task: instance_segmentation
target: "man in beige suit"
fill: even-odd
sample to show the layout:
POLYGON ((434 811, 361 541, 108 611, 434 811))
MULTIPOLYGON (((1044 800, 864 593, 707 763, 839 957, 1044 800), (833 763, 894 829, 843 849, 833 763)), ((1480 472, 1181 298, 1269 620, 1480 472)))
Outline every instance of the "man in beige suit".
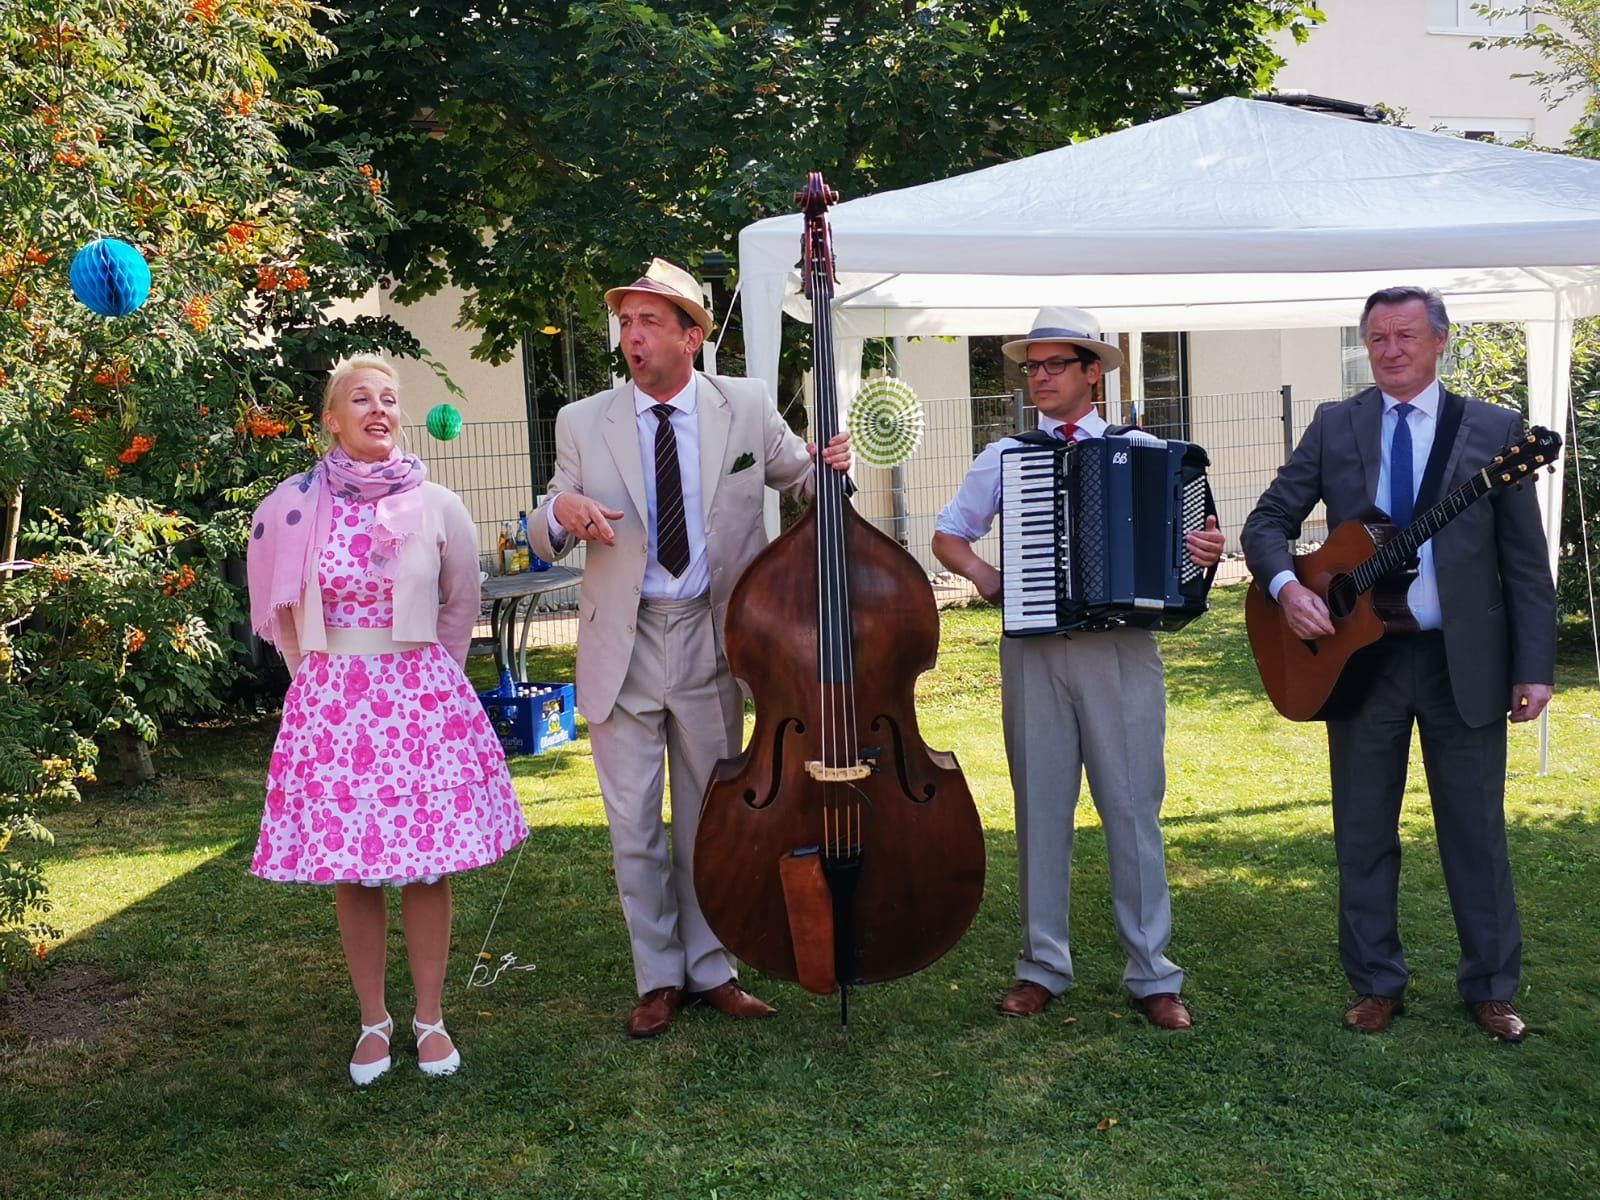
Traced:
MULTIPOLYGON (((569 404, 556 417, 557 464, 541 519, 529 523, 534 552, 553 562, 581 541, 588 543, 577 648, 577 705, 589 724, 591 747, 608 817, 617 882, 630 937, 639 999, 627 1023, 631 1037, 652 1037, 667 1031, 681 1006, 698 1000, 741 1020, 771 1016, 773 1009, 739 987, 732 958, 708 928, 694 893, 692 857, 699 812, 712 767, 742 745, 743 701, 723 656, 722 629, 730 592, 746 565, 766 543, 763 494, 768 485, 803 500, 811 497, 814 450, 788 428, 760 382, 695 372, 693 359, 713 325, 692 275, 658 258, 637 282, 607 291, 605 301, 617 318, 631 383, 569 404), (673 810, 670 843, 662 812, 663 785, 669 772, 673 810)), ((850 467, 848 437, 841 434, 823 452, 824 461, 839 471, 850 467)))

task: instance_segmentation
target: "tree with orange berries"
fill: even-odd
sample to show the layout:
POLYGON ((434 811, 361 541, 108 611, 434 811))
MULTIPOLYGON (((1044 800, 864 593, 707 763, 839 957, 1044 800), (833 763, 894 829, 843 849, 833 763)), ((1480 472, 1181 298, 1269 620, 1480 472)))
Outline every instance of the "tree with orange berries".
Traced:
POLYGON ((417 343, 386 321, 331 322, 323 311, 331 300, 365 294, 378 279, 370 247, 392 224, 381 179, 357 145, 308 143, 304 133, 324 109, 316 93, 282 83, 284 70, 323 62, 332 52, 303 0, 140 0, 0 0, 0 306, 0 986, 50 938, 42 879, 26 848, 45 834, 37 816, 95 774, 100 749, 120 737, 154 745, 162 721, 216 707, 237 666, 229 624, 240 615, 239 592, 223 578, 228 556, 242 553, 244 525, 256 495, 311 460, 309 362, 360 348, 417 354, 417 343), (148 301, 126 317, 101 317, 74 298, 68 275, 75 253, 98 236, 125 240, 148 262, 153 282, 148 301))

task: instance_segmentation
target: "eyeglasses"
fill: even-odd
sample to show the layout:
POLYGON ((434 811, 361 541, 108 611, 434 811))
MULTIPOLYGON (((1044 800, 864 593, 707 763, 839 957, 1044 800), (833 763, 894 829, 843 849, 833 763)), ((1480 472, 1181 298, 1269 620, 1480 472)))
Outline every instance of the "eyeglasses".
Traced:
POLYGON ((1047 375, 1060 375, 1069 365, 1076 364, 1088 365, 1099 360, 1091 356, 1081 356, 1069 357, 1057 356, 1042 360, 1027 359, 1018 364, 1020 372, 1026 377, 1032 376, 1042 369, 1047 375))

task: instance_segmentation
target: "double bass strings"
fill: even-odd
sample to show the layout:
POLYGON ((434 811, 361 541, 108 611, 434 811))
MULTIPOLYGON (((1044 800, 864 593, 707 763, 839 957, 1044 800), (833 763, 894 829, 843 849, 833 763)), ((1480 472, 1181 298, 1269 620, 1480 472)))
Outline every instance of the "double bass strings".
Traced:
MULTIPOLYGON (((858 765, 859 755, 854 682, 853 622, 849 599, 848 569, 844 552, 844 484, 838 473, 825 469, 819 453, 839 430, 833 338, 831 332, 832 256, 825 217, 811 246, 809 269, 812 301, 818 460, 816 471, 819 629, 821 633, 819 649, 822 761, 827 768, 850 768, 858 765)), ((860 822, 858 791, 853 783, 834 776, 823 781, 824 813, 833 812, 833 830, 826 843, 835 859, 850 856, 859 848, 860 822)))

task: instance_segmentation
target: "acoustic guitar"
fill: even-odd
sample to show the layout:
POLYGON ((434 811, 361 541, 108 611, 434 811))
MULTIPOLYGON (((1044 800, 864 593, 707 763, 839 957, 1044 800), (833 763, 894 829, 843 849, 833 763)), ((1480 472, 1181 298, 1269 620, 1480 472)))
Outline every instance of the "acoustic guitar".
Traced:
POLYGON ((1266 692, 1279 712, 1289 720, 1308 721, 1341 716, 1358 700, 1366 679, 1359 653, 1390 632, 1416 632, 1417 626, 1405 598, 1416 571, 1418 551, 1422 544, 1484 495, 1531 480, 1541 468, 1553 465, 1562 445, 1560 435, 1536 426, 1402 530, 1386 522, 1347 521, 1336 528, 1324 544, 1313 552, 1292 557, 1297 580, 1320 596, 1328 607, 1335 634, 1312 640, 1299 638, 1289 627, 1281 607, 1253 584, 1246 598, 1247 633, 1266 692))

